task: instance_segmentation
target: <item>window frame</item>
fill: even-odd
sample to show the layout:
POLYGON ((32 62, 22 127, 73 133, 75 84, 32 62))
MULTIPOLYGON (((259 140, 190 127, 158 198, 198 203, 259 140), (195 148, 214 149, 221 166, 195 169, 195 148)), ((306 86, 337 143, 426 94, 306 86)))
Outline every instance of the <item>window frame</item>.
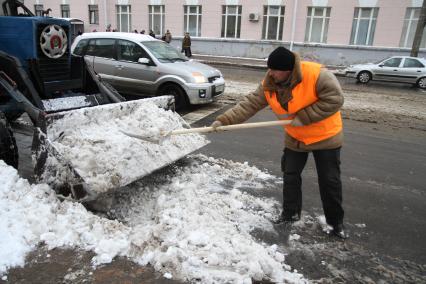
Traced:
POLYGON ((82 56, 86 55, 86 50, 88 46, 90 39, 81 39, 77 44, 73 51, 73 54, 78 56, 82 56), (77 53, 76 51, 77 49, 77 53))
POLYGON ((413 58, 404 58, 404 62, 402 66, 402 68, 425 68, 425 66, 420 60, 413 58), (406 62, 408 61, 414 61, 421 65, 422 66, 406 66, 406 62))
MULTIPOLYGON (((148 58, 152 63, 152 60, 150 56, 146 50, 139 44, 133 41, 125 39, 117 39, 116 42, 116 49, 115 47, 116 53, 116 60, 122 62, 132 63, 139 64, 139 62, 137 61, 129 60, 121 58, 121 53, 120 42, 125 42, 130 43, 136 46, 141 49, 144 54, 145 52, 146 58, 148 58)), ((143 57, 138 57, 141 58, 143 57)))
POLYGON ((89 19, 89 24, 99 24, 99 8, 97 4, 93 4, 95 5, 88 5, 89 19), (93 12, 94 21, 92 21, 92 14, 93 12))
POLYGON ((242 5, 222 5, 222 23, 221 34, 221 38, 240 38, 241 32, 241 23, 242 5), (230 37, 227 36, 227 33, 228 17, 232 17, 236 17, 235 29, 234 32, 234 36, 230 37), (228 10, 234 7, 238 8, 237 9, 235 14, 230 14, 229 15, 228 10), (224 14, 224 10, 225 8, 225 12, 224 14))
POLYGON ((116 47, 117 43, 117 39, 111 38, 91 38, 90 40, 89 38, 84 51, 84 55, 92 56, 100 58, 117 60, 117 49, 116 47), (88 54, 89 50, 90 47, 92 42, 95 42, 95 50, 96 52, 96 47, 100 45, 97 45, 96 43, 97 41, 101 41, 104 40, 110 40, 114 42, 113 45, 113 49, 111 50, 112 54, 112 57, 108 57, 91 54, 88 54))
MULTIPOLYGON (((421 7, 407 7, 406 9, 406 13, 404 17, 404 22, 401 35, 400 42, 399 46, 405 48, 411 48, 413 44, 416 30, 418 21, 420 17, 421 9, 421 7), (418 12, 418 16, 415 15, 416 12, 418 12), (412 36, 412 41, 410 38, 411 34, 412 36)), ((420 46, 420 48, 426 48, 426 28, 424 28, 423 33, 422 40, 420 46)))
POLYGON ((155 32, 153 33, 156 34, 163 35, 165 32, 165 5, 148 5, 149 26, 149 29, 155 32), (157 32, 155 29, 154 25, 155 21, 154 22, 155 16, 160 16, 160 29, 157 34, 157 32), (155 7, 160 7, 160 12, 156 12, 155 9, 155 7))
POLYGON ((351 32, 350 45, 363 45, 372 46, 373 44, 378 15, 379 9, 378 7, 355 7, 354 14, 352 30, 351 32), (365 18, 369 20, 367 32, 366 39, 364 43, 359 43, 357 42, 359 33, 359 28, 361 20, 365 20, 365 18), (362 12, 370 8, 370 16, 368 17, 362 17, 362 12), (356 25, 355 28, 355 33, 354 30, 354 25, 356 25))
POLYGON ((188 32, 190 36, 197 37, 201 37, 201 33, 202 15, 202 5, 184 5, 184 32, 188 32), (189 23, 190 16, 195 16, 196 18, 196 22, 195 33, 197 34, 193 34, 189 32, 189 23), (191 6, 196 8, 196 12, 191 14, 190 10, 191 6))
POLYGON ((116 5, 117 26, 118 31, 123 32, 131 32, 131 23, 132 25, 131 16, 131 5, 116 5), (121 23, 122 15, 126 15, 127 13, 127 24, 128 28, 127 30, 123 30, 123 28, 121 25, 121 23), (125 12, 123 12, 123 8, 125 7, 127 8, 125 12))
POLYGON ((264 5, 263 8, 264 11, 263 16, 262 35, 262 39, 265 40, 274 40, 278 41, 282 40, 283 36, 284 23, 285 11, 285 6, 275 5, 264 5), (278 18, 278 29, 276 33, 275 39, 272 39, 268 38, 269 22, 271 17, 275 17, 278 18), (274 15, 270 14, 270 9, 273 7, 277 7, 279 8, 278 15, 274 15), (265 8, 267 12, 267 14, 265 14, 265 13, 265 8))
POLYGON ((400 67, 402 62, 403 62, 403 58, 401 57, 395 57, 387 59, 380 64, 381 66, 385 67, 394 68, 398 68, 400 67), (393 60, 399 60, 398 65, 396 66, 390 65, 386 65, 386 62, 391 62, 393 60))
POLYGON ((37 16, 43 16, 44 6, 43 4, 34 4, 34 15, 37 16))
POLYGON ((70 10, 70 5, 68 4, 62 4, 60 5, 61 17, 64 18, 69 18, 71 17, 70 10), (68 13, 66 14, 68 15, 64 15, 64 12, 68 13))
POLYGON ((329 22, 331 17, 331 7, 323 6, 309 6, 307 12, 307 17, 305 33, 305 42, 316 43, 327 43, 329 22), (322 19, 321 33, 320 37, 320 41, 313 41, 312 38, 312 31, 313 27, 314 19, 322 19), (318 9, 322 9, 323 11, 321 16, 316 16, 314 12, 318 9), (325 34, 325 30, 326 28, 327 32, 325 34), (311 11, 310 15, 309 11, 311 11))

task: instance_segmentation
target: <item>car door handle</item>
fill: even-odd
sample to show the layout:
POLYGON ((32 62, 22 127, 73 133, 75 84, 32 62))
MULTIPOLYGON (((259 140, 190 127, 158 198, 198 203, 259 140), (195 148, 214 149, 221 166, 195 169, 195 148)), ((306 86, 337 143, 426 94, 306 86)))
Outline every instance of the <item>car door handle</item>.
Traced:
POLYGON ((123 69, 123 66, 121 65, 116 65, 115 67, 118 69, 123 69))
POLYGON ((396 69, 392 70, 395 71, 399 71, 396 69))
POLYGON ((419 73, 423 71, 419 70, 417 70, 418 73, 419 71, 419 73))

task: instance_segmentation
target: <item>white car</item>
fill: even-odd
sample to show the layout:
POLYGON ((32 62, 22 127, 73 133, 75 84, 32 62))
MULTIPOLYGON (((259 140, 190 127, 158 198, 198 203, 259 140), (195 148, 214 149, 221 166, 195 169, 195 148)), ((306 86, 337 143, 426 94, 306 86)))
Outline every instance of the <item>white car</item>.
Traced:
POLYGON ((394 56, 376 63, 372 63, 352 65, 345 69, 344 72, 346 76, 356 78, 359 83, 367 83, 371 80, 389 81, 393 82, 408 83, 414 84, 422 89, 426 89, 426 60, 423 58, 404 56, 394 56))

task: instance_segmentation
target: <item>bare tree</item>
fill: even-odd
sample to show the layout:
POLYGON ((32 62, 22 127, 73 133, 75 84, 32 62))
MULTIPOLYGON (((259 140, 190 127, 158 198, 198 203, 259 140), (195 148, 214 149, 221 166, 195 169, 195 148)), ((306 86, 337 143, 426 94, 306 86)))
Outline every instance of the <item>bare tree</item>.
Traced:
POLYGON ((417 25, 412 47, 410 55, 414 57, 418 56, 419 49, 422 39, 423 31, 425 26, 426 14, 426 0, 423 0, 423 4, 421 10, 421 11, 417 25))

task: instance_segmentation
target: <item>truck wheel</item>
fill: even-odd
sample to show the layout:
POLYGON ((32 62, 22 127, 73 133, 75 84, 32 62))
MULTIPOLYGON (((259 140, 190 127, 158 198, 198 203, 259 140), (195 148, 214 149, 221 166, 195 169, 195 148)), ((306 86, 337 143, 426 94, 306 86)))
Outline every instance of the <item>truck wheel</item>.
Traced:
POLYGON ((189 104, 188 100, 186 95, 182 88, 175 84, 171 83, 165 85, 160 88, 159 95, 166 95, 173 96, 175 100, 175 110, 179 110, 183 108, 189 104))
POLYGON ((14 136, 11 128, 8 122, 3 113, 0 113, 0 159, 5 161, 5 163, 17 169, 18 169, 18 160, 19 162, 18 150, 14 136))

